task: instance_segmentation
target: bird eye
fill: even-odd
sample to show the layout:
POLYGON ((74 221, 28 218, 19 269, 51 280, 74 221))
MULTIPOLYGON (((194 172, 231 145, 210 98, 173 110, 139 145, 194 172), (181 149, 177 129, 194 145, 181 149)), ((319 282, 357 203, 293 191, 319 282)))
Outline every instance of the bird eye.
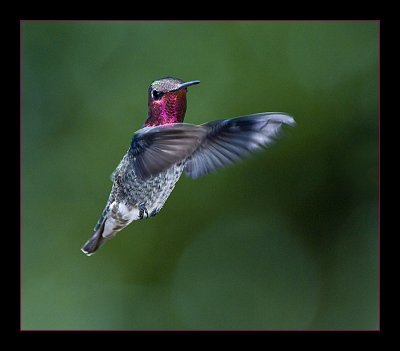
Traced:
POLYGON ((163 95, 163 93, 159 91, 155 90, 154 91, 153 89, 152 94, 153 99, 157 100, 161 98, 163 95))

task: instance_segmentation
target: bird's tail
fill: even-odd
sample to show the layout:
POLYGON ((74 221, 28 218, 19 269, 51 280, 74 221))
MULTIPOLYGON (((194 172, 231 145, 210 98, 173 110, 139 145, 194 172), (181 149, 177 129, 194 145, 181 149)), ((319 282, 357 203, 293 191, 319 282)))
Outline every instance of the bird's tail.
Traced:
POLYGON ((106 242, 114 236, 115 235, 110 235, 104 236, 104 231, 106 219, 106 215, 107 207, 103 212, 103 213, 98 222, 91 237, 84 245, 80 250, 88 256, 90 256, 93 254, 106 242))
POLYGON ((109 238, 103 238, 102 234, 104 227, 104 222, 103 224, 100 228, 96 230, 92 236, 85 244, 80 250, 88 256, 90 256, 96 252, 109 238))

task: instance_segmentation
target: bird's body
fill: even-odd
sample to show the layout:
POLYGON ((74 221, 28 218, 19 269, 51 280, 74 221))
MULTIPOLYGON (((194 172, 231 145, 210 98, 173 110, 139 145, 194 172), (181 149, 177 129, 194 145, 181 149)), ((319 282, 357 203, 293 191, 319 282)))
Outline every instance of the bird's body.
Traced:
POLYGON ((90 256, 101 246, 133 221, 154 216, 161 210, 183 172, 193 178, 198 178, 243 158, 253 151, 269 145, 277 136, 283 124, 294 125, 293 117, 280 113, 262 113, 211 122, 199 126, 183 122, 186 109, 186 87, 200 82, 194 81, 185 83, 176 78, 165 78, 152 83, 149 90, 149 114, 143 128, 134 134, 129 149, 112 175, 113 186, 108 201, 90 239, 86 242, 81 251, 90 256))
POLYGON ((163 172, 146 180, 143 180, 136 176, 134 168, 132 166, 131 155, 128 151, 112 175, 113 184, 111 192, 105 208, 94 230, 95 235, 85 245, 84 252, 90 255, 92 251, 96 251, 99 246, 116 235, 121 230, 131 223, 132 221, 155 216, 161 209, 171 193, 180 177, 183 171, 184 166, 184 162, 180 162, 174 165, 163 172))

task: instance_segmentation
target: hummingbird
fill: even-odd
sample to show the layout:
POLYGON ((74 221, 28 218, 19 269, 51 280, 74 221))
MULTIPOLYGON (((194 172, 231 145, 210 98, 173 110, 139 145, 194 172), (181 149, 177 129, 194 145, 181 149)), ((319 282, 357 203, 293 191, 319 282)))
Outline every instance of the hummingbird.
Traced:
POLYGON ((253 152, 269 146, 279 135, 283 125, 295 126, 295 119, 286 113, 271 112, 257 113, 239 117, 217 120, 198 125, 183 122, 185 117, 187 102, 187 88, 201 82, 199 80, 187 81, 171 77, 166 77, 152 82, 148 90, 148 116, 141 129, 134 133, 128 150, 111 176, 112 188, 107 202, 90 238, 81 249, 88 257, 96 252, 100 247, 133 221, 156 216, 162 208, 183 173, 194 179, 198 178, 241 160, 253 152))

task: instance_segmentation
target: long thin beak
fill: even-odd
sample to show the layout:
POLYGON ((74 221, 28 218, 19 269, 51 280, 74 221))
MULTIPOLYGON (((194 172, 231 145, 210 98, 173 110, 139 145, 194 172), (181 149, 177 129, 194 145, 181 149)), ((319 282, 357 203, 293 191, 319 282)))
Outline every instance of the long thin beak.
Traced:
POLYGON ((185 88, 189 86, 199 84, 200 82, 199 80, 195 80, 193 81, 185 82, 180 85, 178 85, 180 86, 173 91, 175 91, 179 90, 183 88, 185 88))

